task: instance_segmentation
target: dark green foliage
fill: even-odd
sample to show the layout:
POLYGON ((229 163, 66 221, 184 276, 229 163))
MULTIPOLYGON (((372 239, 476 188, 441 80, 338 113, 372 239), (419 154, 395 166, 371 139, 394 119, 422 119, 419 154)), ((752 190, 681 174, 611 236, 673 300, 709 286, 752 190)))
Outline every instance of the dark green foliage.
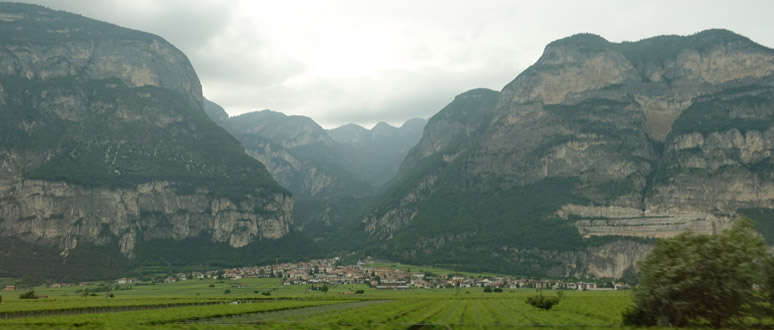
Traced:
POLYGON ((215 284, 210 284, 207 286, 211 288, 215 287, 215 284))
POLYGON ((763 302, 768 305, 770 310, 774 312, 774 257, 768 256, 761 262, 762 268, 762 278, 760 287, 763 297, 763 302))
POLYGON ((355 294, 364 294, 365 292, 364 290, 360 289, 361 290, 357 290, 356 289, 355 294))
POLYGON ((695 323, 706 322, 717 328, 722 326, 732 319, 742 314, 744 305, 754 302, 753 284, 760 280, 760 267, 758 263, 766 254, 765 246, 761 237, 754 231, 752 222, 747 219, 739 219, 731 228, 716 235, 699 235, 685 233, 673 238, 660 241, 654 250, 640 265, 639 285, 634 292, 634 301, 639 311, 632 309, 627 317, 636 320, 647 320, 654 319, 658 325, 686 326, 695 323))
POLYGON ((538 308, 545 310, 550 310, 552 307, 560 302, 560 298, 555 296, 549 296, 537 295, 535 296, 531 296, 526 299, 526 303, 538 308))
POLYGON ((766 48, 753 42, 747 38, 727 30, 719 29, 713 29, 700 32, 690 36, 678 36, 670 35, 653 37, 635 42, 625 42, 614 45, 615 49, 619 51, 633 64, 637 66, 647 63, 661 64, 669 60, 675 60, 680 53, 689 49, 705 54, 717 46, 738 43, 746 44, 748 47, 760 50, 769 51, 766 48))
POLYGON ((226 289, 224 292, 224 294, 230 294, 231 292, 231 290, 230 289, 226 289))
POLYGON ((320 252, 315 249, 314 242, 298 231, 293 230, 283 237, 278 239, 263 239, 252 243, 240 248, 232 248, 226 243, 214 243, 207 237, 187 238, 179 241, 169 240, 149 240, 137 245, 135 249, 136 258, 149 265, 168 264, 175 265, 208 264, 212 267, 226 267, 251 264, 273 263, 276 255, 288 260, 306 260, 320 256, 320 252), (165 251, 160 255, 158 251, 165 251))
POLYGON ((118 39, 149 42, 162 39, 151 34, 121 27, 112 24, 91 19, 79 15, 61 11, 55 11, 41 6, 18 3, 1 3, 0 8, 4 13, 23 15, 23 19, 10 22, 5 22, 1 25, 0 44, 15 43, 48 44, 54 43, 58 44, 64 41, 91 41, 114 40, 118 39), (68 33, 61 33, 56 31, 68 31, 68 33))
POLYGON ((483 292, 486 293, 492 293, 492 288, 488 286, 484 288, 483 292))
POLYGON ((609 50, 621 52, 633 65, 638 66, 649 63, 656 64, 662 64, 670 60, 674 61, 681 52, 688 50, 692 50, 702 53, 706 53, 718 46, 736 43, 759 50, 770 51, 765 47, 757 44, 745 37, 727 30, 719 29, 710 29, 688 36, 664 35, 633 42, 611 43, 597 35, 585 33, 575 35, 552 42, 545 48, 562 47, 575 49, 583 53, 595 53, 609 50))
POLYGON ((337 196, 313 197, 305 197, 297 196, 294 200, 294 211, 293 209, 294 222, 305 234, 315 239, 322 239, 324 240, 336 235, 342 228, 359 221, 370 205, 372 198, 371 196, 358 197, 343 195, 337 196))
POLYGON ((487 89, 480 88, 471 90, 456 96, 452 102, 439 111, 437 115, 430 119, 428 125, 439 120, 450 120, 465 124, 475 123, 489 118, 499 99, 499 92, 487 89))
POLYGON ((327 284, 324 284, 320 289, 323 293, 327 294, 328 290, 329 292, 329 286, 328 288, 327 284))
POLYGON ((22 299, 37 299, 37 297, 34 290, 30 290, 20 294, 19 298, 22 299))
POLYGON ((623 321, 622 322, 624 326, 637 326, 639 327, 652 326, 656 325, 656 320, 653 314, 649 313, 635 305, 631 305, 623 312, 622 317, 623 321))
POLYGON ((682 112, 672 125, 671 135, 675 135, 696 132, 704 134, 715 132, 722 132, 733 129, 739 130, 743 134, 751 130, 763 131, 770 127, 774 114, 769 110, 774 102, 773 92, 769 87, 761 86, 750 86, 744 88, 725 91, 699 99, 693 104, 682 112), (740 108, 755 112, 763 116, 762 118, 748 117, 748 118, 732 115, 732 112, 740 108))
POLYGON ((637 283, 637 272, 634 267, 630 267, 625 270, 624 271, 620 280, 624 283, 632 285, 636 285, 637 283))
POLYGON ((576 49, 584 53, 592 53, 601 51, 612 48, 614 45, 609 42, 605 39, 597 35, 588 33, 579 33, 565 38, 554 41, 548 44, 545 48, 559 47, 563 47, 576 49))
POLYGON ((503 291, 503 289, 498 287, 498 288, 493 289, 493 292, 498 293, 502 293, 503 291))

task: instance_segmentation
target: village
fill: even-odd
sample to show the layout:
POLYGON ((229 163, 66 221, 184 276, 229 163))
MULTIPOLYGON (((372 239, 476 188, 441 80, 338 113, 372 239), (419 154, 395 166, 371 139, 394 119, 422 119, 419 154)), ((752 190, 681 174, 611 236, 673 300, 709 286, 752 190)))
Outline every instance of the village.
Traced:
MULTIPOLYGON (((374 261, 369 257, 359 261, 353 265, 342 265, 339 257, 325 259, 316 259, 303 262, 224 269, 218 270, 183 272, 155 279, 156 282, 170 283, 195 279, 208 279, 231 280, 238 282, 242 279, 253 278, 277 278, 284 285, 306 285, 312 287, 341 285, 364 284, 376 289, 412 289, 419 288, 428 289, 451 288, 474 288, 513 289, 524 288, 566 290, 613 290, 630 289, 630 284, 609 281, 599 282, 552 279, 520 278, 504 276, 476 277, 468 276, 458 273, 445 273, 437 274, 421 271, 408 271, 384 266, 374 267, 374 261)), ((53 283, 49 286, 53 288, 76 286, 87 286, 89 282, 76 283, 53 283)), ((137 284, 143 281, 136 278, 117 278, 115 284, 137 284)), ((5 292, 16 289, 13 285, 4 287, 5 292)))
MULTIPOLYGON (((514 289, 521 288, 552 289, 585 290, 613 290, 628 289, 630 285, 617 282, 607 282, 602 285, 596 282, 549 279, 517 278, 504 276, 482 277, 474 277, 451 273, 434 274, 420 270, 412 272, 390 267, 372 267, 374 262, 370 257, 359 261, 353 265, 341 265, 340 257, 325 259, 316 259, 305 262, 291 263, 280 263, 273 265, 246 267, 176 274, 163 279, 167 283, 192 279, 227 279, 236 281, 246 278, 282 278, 282 285, 339 285, 364 284, 377 289, 403 289, 420 288, 431 289, 460 287, 461 288, 471 288, 475 287, 486 288, 514 289)), ((136 283, 138 279, 122 278, 117 280, 117 284, 136 283)))

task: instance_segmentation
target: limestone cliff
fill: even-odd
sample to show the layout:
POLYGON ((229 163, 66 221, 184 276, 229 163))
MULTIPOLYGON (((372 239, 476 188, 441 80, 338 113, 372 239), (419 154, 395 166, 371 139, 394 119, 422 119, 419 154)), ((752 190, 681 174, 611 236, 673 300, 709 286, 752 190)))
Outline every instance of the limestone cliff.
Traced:
POLYGON ((106 250, 118 248, 125 257, 133 257, 137 246, 154 241, 181 241, 192 238, 201 238, 235 248, 241 248, 263 240, 282 238, 293 229, 291 194, 273 181, 263 165, 246 155, 237 141, 205 116, 201 87, 193 68, 184 54, 158 36, 126 29, 74 15, 31 5, 2 3, 0 7, 0 151, 0 236, 6 240, 15 239, 37 246, 55 246, 63 257, 77 252, 82 244, 101 246, 106 250))
POLYGON ((417 148, 405 159, 399 180, 382 200, 363 220, 365 232, 382 239, 376 249, 393 256, 416 261, 452 259, 459 255, 477 256, 505 270, 535 270, 529 264, 542 263, 543 268, 560 268, 567 263, 566 252, 584 260, 570 273, 597 276, 619 275, 645 254, 633 250, 605 249, 596 260, 625 260, 613 268, 576 253, 607 242, 636 242, 644 252, 651 243, 622 237, 666 238, 687 230, 710 233, 722 230, 745 209, 770 209, 774 207, 773 144, 774 116, 774 52, 728 30, 709 30, 690 36, 662 36, 635 42, 611 43, 598 36, 582 34, 549 43, 540 59, 501 90, 495 105, 470 112, 479 114, 479 120, 449 121, 447 110, 432 117, 417 148), (478 244, 505 251, 530 251, 534 255, 554 256, 542 262, 489 253, 487 249, 469 249, 478 244), (422 250, 419 242, 453 236, 464 231, 466 239, 447 244, 444 252, 422 250), (523 260, 527 264, 503 265, 503 260, 523 260), (421 190, 430 176, 438 178, 421 190))

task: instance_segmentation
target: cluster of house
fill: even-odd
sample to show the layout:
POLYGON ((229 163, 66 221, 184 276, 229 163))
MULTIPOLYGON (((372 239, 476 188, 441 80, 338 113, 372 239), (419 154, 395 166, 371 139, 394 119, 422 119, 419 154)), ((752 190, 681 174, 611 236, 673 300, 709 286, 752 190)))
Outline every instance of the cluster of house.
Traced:
POLYGON ((373 261, 369 258, 359 261, 354 265, 340 265, 340 257, 327 259, 317 259, 304 262, 236 268, 214 271, 182 273, 166 278, 163 282, 171 282, 196 278, 213 278, 239 280, 245 278, 282 278, 282 285, 310 285, 327 284, 331 285, 352 284, 367 284, 378 289, 441 288, 457 287, 466 288, 478 287, 509 288, 513 289, 521 288, 560 289, 585 290, 615 290, 629 288, 629 284, 617 283, 611 283, 608 288, 600 288, 593 282, 502 277, 474 277, 457 274, 436 274, 421 272, 413 272, 387 267, 372 267, 373 261))
MULTIPOLYGON (((414 272, 388 267, 373 267, 373 260, 369 258, 359 261, 354 265, 340 265, 340 257, 325 259, 317 259, 304 262, 248 267, 185 273, 179 273, 159 280, 168 283, 193 279, 228 279, 237 280, 245 278, 277 278, 284 285, 317 285, 366 284, 379 289, 440 288, 464 288, 483 287, 516 289, 521 288, 591 290, 616 290, 629 288, 629 284, 619 283, 607 283, 606 288, 601 288, 594 282, 559 280, 501 277, 475 277, 458 274, 437 274, 422 272, 414 272)), ((118 278, 116 284, 132 284, 141 282, 135 278, 118 278)), ((66 287, 74 285, 67 283, 53 283, 52 288, 66 287)), ((7 285, 2 290, 11 291, 18 289, 12 285, 7 285)), ((85 281, 78 286, 89 285, 85 281)))
MULTIPOLYGON (((60 288, 71 287, 76 285, 81 287, 89 285, 89 283, 87 282, 80 282, 76 284, 70 283, 52 283, 48 285, 52 288, 60 288)), ((7 285, 3 287, 3 291, 28 290, 29 288, 30 287, 26 286, 7 285)))

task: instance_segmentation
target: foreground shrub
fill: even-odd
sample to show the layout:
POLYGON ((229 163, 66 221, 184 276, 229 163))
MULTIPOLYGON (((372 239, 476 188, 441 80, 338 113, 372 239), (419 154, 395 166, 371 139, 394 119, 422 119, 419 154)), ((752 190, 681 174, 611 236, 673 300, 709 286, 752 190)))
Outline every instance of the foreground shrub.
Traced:
POLYGON ((765 260, 766 248, 763 238, 754 229, 753 223, 747 219, 741 219, 736 221, 732 227, 716 235, 704 235, 685 233, 672 238, 659 241, 656 247, 640 264, 639 285, 634 291, 634 302, 637 308, 628 310, 623 316, 625 321, 634 324, 669 326, 687 326, 706 322, 714 328, 722 327, 732 320, 746 314, 745 306, 754 305, 757 294, 753 288, 753 284, 760 284, 762 275, 761 261, 765 260))
POLYGON ((30 291, 25 292, 20 295, 20 299, 37 299, 37 297, 34 290, 30 290, 30 291))
POLYGON ((560 301, 559 297, 552 297, 539 295, 537 296, 531 296, 526 299, 526 303, 538 308, 545 310, 549 310, 555 305, 559 303, 560 301))

